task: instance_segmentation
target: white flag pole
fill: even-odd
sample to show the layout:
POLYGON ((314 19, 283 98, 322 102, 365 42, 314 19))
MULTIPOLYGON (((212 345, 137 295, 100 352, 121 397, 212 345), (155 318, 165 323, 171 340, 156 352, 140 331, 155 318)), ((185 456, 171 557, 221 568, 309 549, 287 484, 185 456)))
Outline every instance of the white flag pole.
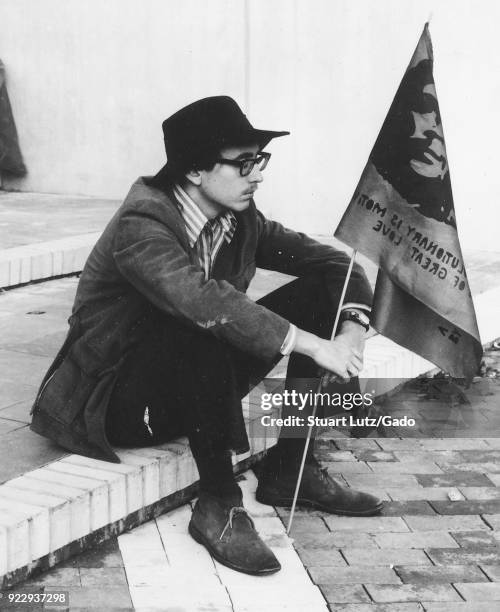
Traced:
MULTIPOLYGON (((300 486, 302 478, 307 454, 314 426, 315 425, 311 424, 308 431, 297 481, 287 529, 287 535, 289 535, 291 528, 298 496, 300 486)), ((335 319, 331 336, 331 341, 335 337, 339 321, 341 311, 344 301, 353 266, 357 251, 353 250, 341 295, 335 319)), ((318 385, 317 393, 321 392, 325 375, 324 373, 318 385)), ((316 415, 317 407, 317 403, 315 400, 312 414, 313 420, 316 415)))

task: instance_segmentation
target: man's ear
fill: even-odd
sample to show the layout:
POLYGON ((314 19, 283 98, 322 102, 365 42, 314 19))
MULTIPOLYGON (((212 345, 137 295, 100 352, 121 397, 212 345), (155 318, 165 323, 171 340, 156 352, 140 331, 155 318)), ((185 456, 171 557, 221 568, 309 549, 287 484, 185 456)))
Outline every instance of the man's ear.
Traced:
POLYGON ((199 186, 201 183, 201 174, 199 170, 195 169, 192 169, 184 175, 187 181, 196 186, 199 186))

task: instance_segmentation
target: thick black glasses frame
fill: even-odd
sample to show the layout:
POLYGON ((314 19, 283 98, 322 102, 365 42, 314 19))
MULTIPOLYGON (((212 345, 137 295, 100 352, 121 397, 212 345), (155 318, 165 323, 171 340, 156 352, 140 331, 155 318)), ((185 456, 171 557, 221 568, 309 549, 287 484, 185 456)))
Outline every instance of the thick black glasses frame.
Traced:
POLYGON ((235 159, 230 159, 220 158, 215 160, 215 162, 239 167, 241 177, 248 176, 253 170, 256 163, 262 172, 266 167, 271 157, 271 153, 265 152, 260 152, 253 158, 248 158, 239 160, 235 159))

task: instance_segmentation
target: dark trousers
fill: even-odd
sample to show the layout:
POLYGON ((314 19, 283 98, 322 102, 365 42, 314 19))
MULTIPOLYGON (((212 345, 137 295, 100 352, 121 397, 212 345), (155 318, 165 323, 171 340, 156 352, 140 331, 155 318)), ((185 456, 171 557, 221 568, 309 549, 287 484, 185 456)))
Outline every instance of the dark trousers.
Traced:
MULTIPOLYGON (((155 445, 183 435, 188 435, 192 447, 197 449, 195 456, 209 456, 224 450, 233 450, 239 453, 248 450, 248 442, 241 410, 241 398, 272 369, 282 356, 278 355, 273 363, 243 353, 208 332, 157 311, 150 320, 143 339, 127 358, 119 373, 108 410, 106 429, 110 443, 117 445, 155 445)), ((328 291, 321 273, 294 280, 264 297, 258 303, 279 314, 294 324, 323 338, 330 338, 341 289, 336 292, 328 291)), ((319 373, 314 360, 294 352, 289 359, 286 384, 288 389, 294 388, 294 379, 317 378, 319 373)))

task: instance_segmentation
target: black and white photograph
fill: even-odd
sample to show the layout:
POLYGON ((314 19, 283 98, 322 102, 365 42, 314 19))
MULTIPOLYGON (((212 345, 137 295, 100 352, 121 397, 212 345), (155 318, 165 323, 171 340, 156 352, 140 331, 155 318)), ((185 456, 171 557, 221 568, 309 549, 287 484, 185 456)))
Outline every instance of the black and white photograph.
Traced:
POLYGON ((500 225, 498 156, 500 80, 499 5, 489 0, 0 0, 0 611, 185 612, 491 612, 500 608, 500 225))

